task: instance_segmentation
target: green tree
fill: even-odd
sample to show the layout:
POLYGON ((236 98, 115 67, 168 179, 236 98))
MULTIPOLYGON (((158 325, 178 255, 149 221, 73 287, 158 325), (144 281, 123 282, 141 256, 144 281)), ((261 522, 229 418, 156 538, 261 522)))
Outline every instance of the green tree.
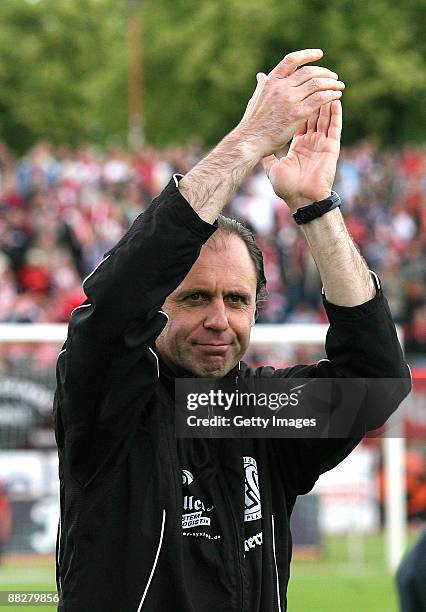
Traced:
POLYGON ((125 50, 125 38, 124 11, 108 12, 117 4, 112 0, 3 0, 0 5, 0 128, 2 136, 20 150, 24 149, 40 136, 49 137, 55 141, 75 144, 85 139, 116 132, 123 133, 126 120, 126 98, 122 102, 123 92, 117 88, 126 75, 125 50), (105 95, 109 89, 112 97, 105 95))
MULTIPOLYGON (((140 11, 143 23, 145 124, 147 140, 159 146, 184 141, 194 135, 201 135, 208 145, 215 143, 240 120, 246 102, 254 89, 256 71, 268 71, 288 52, 297 48, 320 47, 325 51, 324 63, 336 71, 347 85, 343 100, 345 117, 344 140, 350 142, 371 135, 386 143, 398 144, 407 140, 425 140, 426 119, 423 110, 426 100, 425 43, 426 8, 424 0, 405 0, 399 3, 387 0, 278 0, 133 0, 133 10, 140 11)), ((41 136, 72 144, 88 140, 104 143, 115 137, 127 140, 127 23, 129 0, 1 0, 0 6, 0 135, 21 152, 41 136)))
POLYGON ((201 0, 197 2, 165 0, 148 4, 145 12, 147 77, 147 123, 149 139, 162 144, 173 138, 182 140, 192 133, 201 133, 209 144, 215 142, 237 122, 254 85, 256 71, 268 71, 285 53, 296 48, 321 47, 325 52, 325 63, 337 71, 347 84, 344 100, 346 142, 366 136, 374 136, 388 143, 424 138, 425 119, 423 111, 426 90, 424 29, 425 13, 423 0, 411 0, 396 4, 389 0, 307 0, 263 0, 262 4, 255 0, 201 0))

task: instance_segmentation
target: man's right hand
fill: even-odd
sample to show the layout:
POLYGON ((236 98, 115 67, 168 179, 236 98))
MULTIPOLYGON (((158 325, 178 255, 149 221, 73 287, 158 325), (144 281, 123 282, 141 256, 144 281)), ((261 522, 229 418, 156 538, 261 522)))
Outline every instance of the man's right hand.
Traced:
POLYGON ((303 65, 321 59, 323 52, 319 49, 308 49, 289 53, 267 76, 262 73, 257 74, 258 83, 255 91, 247 106, 244 116, 235 131, 239 132, 243 140, 250 142, 254 145, 262 157, 272 154, 286 145, 292 138, 296 132, 307 120, 314 113, 323 105, 341 98, 345 84, 338 80, 338 75, 324 67, 303 65))

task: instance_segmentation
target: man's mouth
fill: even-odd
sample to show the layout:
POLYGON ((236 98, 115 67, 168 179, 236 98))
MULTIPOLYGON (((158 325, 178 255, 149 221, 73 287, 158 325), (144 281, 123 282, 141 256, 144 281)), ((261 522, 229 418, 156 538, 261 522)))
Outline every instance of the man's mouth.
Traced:
POLYGON ((204 353, 214 355, 221 355, 225 353, 228 349, 230 345, 229 343, 196 343, 195 345, 196 349, 204 353))

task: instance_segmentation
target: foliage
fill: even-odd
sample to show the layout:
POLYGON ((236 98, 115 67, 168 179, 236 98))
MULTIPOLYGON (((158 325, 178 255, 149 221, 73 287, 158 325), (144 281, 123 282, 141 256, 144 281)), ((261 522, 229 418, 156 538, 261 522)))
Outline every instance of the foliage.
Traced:
POLYGON ((125 141, 127 128, 127 22, 129 10, 136 10, 142 16, 144 36, 144 108, 147 139, 158 146, 182 141, 200 134, 208 144, 213 144, 237 124, 255 84, 256 71, 269 71, 284 54, 296 48, 321 47, 325 52, 324 63, 338 72, 347 85, 344 97, 345 126, 344 137, 347 143, 368 135, 388 144, 424 139, 426 120, 423 109, 426 100, 425 37, 426 8, 423 0, 405 0, 397 4, 389 0, 307 0, 225 0, 73 0, 3 0, 0 4, 0 135, 21 151, 41 136, 73 145, 88 139, 104 143, 117 136, 125 141))
POLYGON ((320 47, 325 51, 324 63, 337 71, 348 86, 344 96, 345 120, 345 137, 348 142, 366 136, 374 136, 388 143, 399 143, 405 139, 424 139, 425 119, 422 106, 426 100, 426 77, 424 66, 426 51, 424 39, 425 5, 421 0, 410 0, 396 4, 389 0, 376 0, 373 4, 366 0, 300 0, 296 3, 289 0, 228 0, 224 3, 213 0, 200 0, 196 3, 186 0, 174 1, 150 2, 145 14, 148 23, 147 50, 148 90, 151 96, 146 115, 150 138, 160 143, 166 142, 171 134, 182 140, 191 132, 203 134, 208 143, 213 143, 235 125, 254 86, 256 71, 269 71, 285 53, 297 48, 320 47), (173 107, 164 103, 170 96, 173 91, 173 107))
POLYGON ((117 132, 124 133, 126 128, 126 88, 123 95, 122 83, 126 84, 125 31, 125 14, 108 12, 117 3, 111 0, 3 0, 0 4, 0 129, 3 137, 18 149, 24 149, 38 137, 47 137, 59 142, 72 144, 117 132))

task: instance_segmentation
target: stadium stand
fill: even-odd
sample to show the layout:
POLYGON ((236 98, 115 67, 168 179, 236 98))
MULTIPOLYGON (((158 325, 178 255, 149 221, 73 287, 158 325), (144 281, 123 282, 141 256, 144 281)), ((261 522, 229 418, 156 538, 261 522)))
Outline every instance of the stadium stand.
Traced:
MULTIPOLYGON (((2 281, 0 300, 0 322, 66 322, 73 308, 84 299, 81 281, 160 190, 173 172, 186 173, 202 154, 199 144, 171 148, 162 152, 147 146, 131 155, 115 145, 102 153, 88 144, 74 150, 41 140, 21 158, 15 158, 5 144, 0 144, 0 271, 2 281)), ((342 196, 346 221, 368 264, 380 274, 396 321, 403 325, 406 348, 412 362, 424 363, 426 344, 426 154, 423 149, 407 148, 397 152, 379 149, 373 141, 363 141, 342 150, 335 188, 342 196)), ((260 168, 245 183, 225 212, 246 222, 255 232, 264 252, 270 297, 260 315, 259 322, 324 322, 325 318, 320 303, 319 278, 302 236, 293 222, 287 209, 271 190, 260 168)))

